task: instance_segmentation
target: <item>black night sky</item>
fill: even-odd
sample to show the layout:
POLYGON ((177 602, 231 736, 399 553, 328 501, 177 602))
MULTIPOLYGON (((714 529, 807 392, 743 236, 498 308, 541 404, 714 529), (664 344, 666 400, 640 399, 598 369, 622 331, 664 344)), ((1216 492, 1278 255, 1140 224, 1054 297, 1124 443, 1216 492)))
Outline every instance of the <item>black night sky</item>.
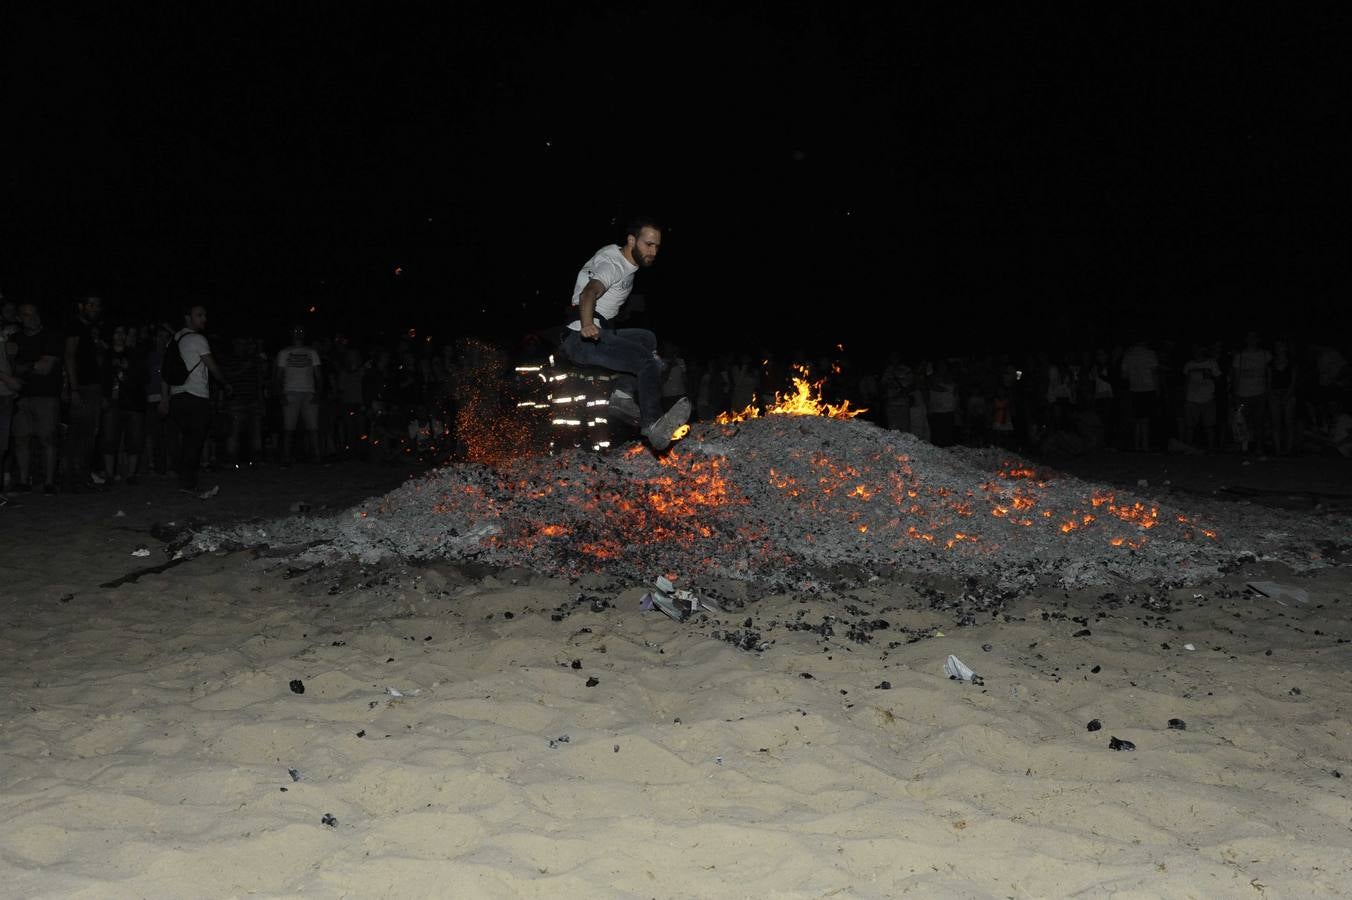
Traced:
POLYGON ((558 10, 476 3, 182 6, 135 5, 76 15, 37 5, 4 14, 5 185, 0 281, 9 297, 65 304, 79 289, 104 292, 114 319, 164 314, 188 294, 211 299, 214 330, 272 332, 313 304, 323 328, 366 333, 409 328, 511 335, 560 322, 577 267, 631 215, 646 211, 668 223, 662 259, 638 281, 658 333, 712 349, 769 342, 785 346, 840 340, 875 346, 995 347, 1008 340, 1122 340, 1137 328, 1229 334, 1250 324, 1276 332, 1323 326, 1347 296, 1348 125, 1345 6, 1181 4, 929 8, 795 3, 558 5, 558 10))

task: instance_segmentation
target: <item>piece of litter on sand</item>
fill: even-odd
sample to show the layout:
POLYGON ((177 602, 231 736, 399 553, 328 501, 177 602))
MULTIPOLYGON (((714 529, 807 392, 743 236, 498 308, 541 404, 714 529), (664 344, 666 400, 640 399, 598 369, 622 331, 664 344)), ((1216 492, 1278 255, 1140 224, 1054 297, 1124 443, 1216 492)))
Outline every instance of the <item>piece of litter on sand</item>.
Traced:
POLYGON ((569 743, 570 741, 570 736, 566 734, 550 740, 548 746, 552 749, 557 749, 558 745, 569 743))
POLYGON ((290 689, 293 693, 300 694, 304 694, 305 688, 303 681, 300 679, 294 679, 289 682, 290 689))
POLYGON ((674 593, 675 588, 672 582, 664 576, 658 576, 654 583, 658 590, 668 594, 674 593))
POLYGON ((220 491, 220 485, 216 485, 211 488, 203 492, 198 495, 200 499, 205 500, 210 499, 218 495, 220 491))
POLYGON ((1128 740, 1119 739, 1114 736, 1110 737, 1109 749, 1117 751, 1135 751, 1136 747, 1134 743, 1128 740))
POLYGON ((401 698, 419 695, 421 689, 415 689, 411 691, 405 692, 393 687, 386 687, 386 693, 393 698, 401 698))
POLYGON ((1187 726, 1184 720, 1177 718, 1170 718, 1167 723, 1169 730, 1186 730, 1187 726))
POLYGON ((1185 650, 1191 651, 1195 651, 1196 649, 1195 645, 1191 643, 1186 643, 1183 645, 1185 650))
POLYGON ((1282 602, 1282 598, 1290 599, 1299 604, 1304 604, 1308 602, 1309 598, 1308 592, 1301 588, 1270 581, 1255 581, 1246 583, 1245 587, 1256 593, 1274 600, 1282 605, 1288 605, 1282 602))
POLYGON ((945 663, 945 670, 950 679, 969 682, 975 685, 983 685, 983 679, 972 670, 956 656, 950 654, 945 663))
POLYGON ((149 557, 151 554, 150 550, 146 548, 139 548, 134 550, 131 555, 135 557, 149 557))
POLYGON ((302 774, 297 768, 289 768, 288 772, 293 782, 300 782, 304 779, 302 774))
POLYGON ((686 616, 675 602, 659 591, 647 593, 639 607, 643 609, 657 609, 677 622, 683 622, 686 616))
POLYGON ((337 818, 331 814, 325 813, 321 819, 321 823, 327 826, 336 828, 339 824, 337 818))
POLYGON ((715 763, 721 766, 724 762, 724 757, 718 755, 715 759, 715 763))

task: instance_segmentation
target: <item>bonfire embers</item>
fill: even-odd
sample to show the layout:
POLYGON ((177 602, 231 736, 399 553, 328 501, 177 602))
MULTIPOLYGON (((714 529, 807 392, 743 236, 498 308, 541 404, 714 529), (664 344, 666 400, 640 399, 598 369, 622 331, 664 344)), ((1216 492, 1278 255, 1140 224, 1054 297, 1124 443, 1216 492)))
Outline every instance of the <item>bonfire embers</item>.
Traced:
MULTIPOLYGON (((569 577, 598 571, 633 584, 648 584, 657 573, 679 573, 687 586, 718 577, 747 580, 771 589, 799 589, 842 567, 865 573, 908 571, 958 577, 1006 594, 1048 577, 1066 585, 1100 584, 1116 580, 1185 582, 1209 577, 1285 525, 1273 511, 1262 522, 1210 503, 1209 520, 1228 516, 1224 543, 1215 527, 1200 524, 1196 509, 1183 513, 985 451, 937 448, 911 435, 883 430, 838 409, 839 416, 776 414, 695 426, 675 449, 658 458, 640 444, 608 456, 578 449, 499 462, 496 468, 472 463, 445 466, 329 523, 324 545, 308 552, 312 558, 469 558, 569 577)), ((1305 566, 1318 556, 1290 544, 1272 557, 1305 566)), ((1302 521, 1302 539, 1313 542, 1338 530, 1302 521)), ((310 520, 309 531, 277 542, 314 541, 323 526, 310 520)))

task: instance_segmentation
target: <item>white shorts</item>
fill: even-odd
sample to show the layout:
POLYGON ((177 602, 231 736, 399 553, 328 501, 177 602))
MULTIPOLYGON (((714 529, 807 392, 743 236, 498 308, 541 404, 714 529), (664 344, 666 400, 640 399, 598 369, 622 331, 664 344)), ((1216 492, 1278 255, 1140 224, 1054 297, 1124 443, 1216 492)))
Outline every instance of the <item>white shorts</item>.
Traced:
POLYGON ((283 423, 285 431, 294 431, 299 420, 303 418, 305 430, 314 431, 318 429, 319 407, 312 392, 286 391, 285 396, 285 401, 283 405, 283 423))

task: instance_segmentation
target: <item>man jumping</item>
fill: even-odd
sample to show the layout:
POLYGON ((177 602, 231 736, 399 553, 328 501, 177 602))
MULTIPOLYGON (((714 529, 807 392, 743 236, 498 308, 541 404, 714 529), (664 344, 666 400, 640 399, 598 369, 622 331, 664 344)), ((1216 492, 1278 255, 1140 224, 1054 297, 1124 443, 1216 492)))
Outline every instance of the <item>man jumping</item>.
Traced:
POLYGON ((659 453, 667 449, 677 428, 686 423, 692 409, 689 400, 682 396, 664 414, 661 399, 662 362, 656 353, 656 336, 647 329, 615 328, 613 322, 631 292, 637 270, 653 265, 661 243, 661 227, 651 219, 637 218, 628 226, 624 245, 608 245, 597 251, 578 273, 571 302, 579 317, 570 324, 561 350, 574 363, 630 374, 637 379, 637 400, 618 390, 611 397, 612 410, 636 421, 645 440, 659 453))

